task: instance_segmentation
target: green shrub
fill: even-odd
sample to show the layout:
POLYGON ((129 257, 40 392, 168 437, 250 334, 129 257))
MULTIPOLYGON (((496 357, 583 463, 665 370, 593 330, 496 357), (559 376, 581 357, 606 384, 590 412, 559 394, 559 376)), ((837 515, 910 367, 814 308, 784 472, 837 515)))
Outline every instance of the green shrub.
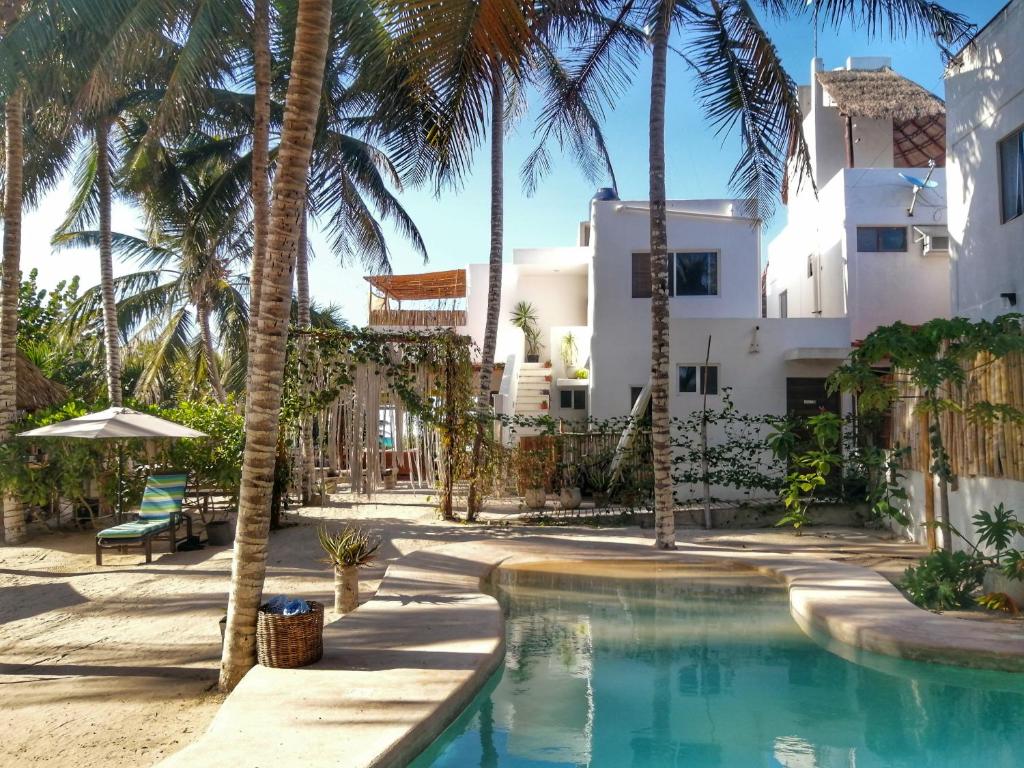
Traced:
POLYGON ((982 582, 985 566, 979 558, 964 552, 950 553, 939 549, 924 558, 917 565, 906 568, 902 585, 913 603, 921 607, 936 610, 946 610, 967 607, 974 603, 971 594, 982 582))

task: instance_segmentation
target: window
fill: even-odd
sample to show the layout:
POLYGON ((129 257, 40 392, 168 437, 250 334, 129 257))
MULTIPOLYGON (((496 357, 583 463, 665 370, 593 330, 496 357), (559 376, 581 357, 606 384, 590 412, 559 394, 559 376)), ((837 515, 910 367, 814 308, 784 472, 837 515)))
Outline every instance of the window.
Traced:
POLYGON ((807 259, 807 277, 811 279, 814 275, 814 255, 809 255, 807 259))
POLYGON ((857 251, 862 252, 904 252, 908 251, 907 242, 907 232, 905 227, 857 227, 857 251))
POLYGON ((564 388, 560 390, 560 405, 561 409, 586 410, 586 390, 582 388, 564 388))
POLYGON ((779 318, 788 318, 788 290, 783 290, 779 295, 779 318))
POLYGON ((1001 221, 1006 223, 1024 214, 1024 126, 999 142, 998 149, 1000 168, 1000 187, 1001 221))
POLYGON ((718 395, 718 365, 709 366, 681 365, 678 369, 678 384, 680 393, 698 393, 698 369, 700 373, 700 393, 704 394, 706 389, 706 395, 718 395))
MULTIPOLYGON (((718 252, 669 252, 668 291, 670 296, 718 295, 718 252)), ((631 294, 633 298, 650 298, 652 294, 652 282, 649 253, 632 253, 631 294)))
POLYGON ((685 252, 670 254, 669 287, 669 296, 677 296, 718 295, 718 254, 714 252, 685 252))

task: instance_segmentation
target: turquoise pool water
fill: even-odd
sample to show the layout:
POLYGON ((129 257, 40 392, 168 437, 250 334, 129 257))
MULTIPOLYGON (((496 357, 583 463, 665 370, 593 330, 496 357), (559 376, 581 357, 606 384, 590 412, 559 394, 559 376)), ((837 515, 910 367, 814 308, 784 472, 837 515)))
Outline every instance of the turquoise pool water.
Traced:
POLYGON ((506 572, 499 594, 508 614, 506 661, 460 717, 412 764, 413 768, 543 768, 569 766, 629 768, 783 767, 787 768, 954 767, 1016 768, 1024 765, 1024 675, 974 671, 870 657, 871 666, 848 662, 807 638, 790 618, 785 591, 769 581, 744 573, 666 568, 656 574, 605 565, 628 578, 611 578, 593 570, 564 575, 540 569, 506 572))

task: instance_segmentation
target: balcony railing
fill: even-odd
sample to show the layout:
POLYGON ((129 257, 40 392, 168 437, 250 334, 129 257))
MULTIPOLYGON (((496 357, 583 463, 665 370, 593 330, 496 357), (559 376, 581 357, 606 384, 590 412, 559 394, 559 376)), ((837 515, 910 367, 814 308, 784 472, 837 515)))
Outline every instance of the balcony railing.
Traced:
POLYGON ((371 309, 369 316, 369 326, 406 327, 439 327, 443 328, 465 326, 467 322, 465 310, 411 310, 389 309, 371 309))

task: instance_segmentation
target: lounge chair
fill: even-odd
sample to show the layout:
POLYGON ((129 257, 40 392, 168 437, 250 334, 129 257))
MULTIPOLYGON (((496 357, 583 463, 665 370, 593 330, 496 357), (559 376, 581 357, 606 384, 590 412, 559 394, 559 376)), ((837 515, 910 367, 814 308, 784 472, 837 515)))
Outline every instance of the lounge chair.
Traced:
POLYGON ((102 565, 102 549, 110 548, 142 547, 145 551, 145 563, 152 563, 152 541, 166 539, 169 543, 169 552, 174 553, 177 547, 177 529, 183 522, 186 526, 188 538, 192 536, 192 519, 181 511, 187 482, 187 474, 152 475, 148 480, 136 519, 98 532, 96 538, 96 565, 102 565))

